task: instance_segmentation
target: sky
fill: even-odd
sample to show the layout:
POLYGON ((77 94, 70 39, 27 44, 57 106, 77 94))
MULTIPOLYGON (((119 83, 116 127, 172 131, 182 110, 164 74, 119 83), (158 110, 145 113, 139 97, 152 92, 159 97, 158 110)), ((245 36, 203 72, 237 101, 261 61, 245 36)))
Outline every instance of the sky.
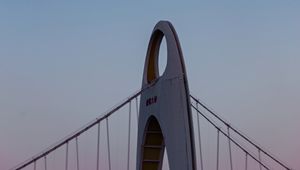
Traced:
POLYGON ((299 155, 300 151, 299 139, 300 119, 299 109, 300 93, 300 32, 300 1, 293 0, 211 1, 184 2, 176 1, 127 2, 119 1, 39 1, 29 0, 27 1, 0 1, 0 8, 0 169, 8 169, 30 157, 96 117, 141 87, 142 74, 147 45, 154 25, 160 20, 170 20, 178 33, 184 56, 191 93, 206 103, 223 117, 295 169, 300 169, 299 155))

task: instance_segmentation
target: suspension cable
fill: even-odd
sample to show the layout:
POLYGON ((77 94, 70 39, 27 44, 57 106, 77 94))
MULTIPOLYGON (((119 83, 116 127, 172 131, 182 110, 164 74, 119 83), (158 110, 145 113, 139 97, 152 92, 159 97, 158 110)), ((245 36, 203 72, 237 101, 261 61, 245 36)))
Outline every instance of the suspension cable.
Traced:
POLYGON ((97 170, 99 170, 99 160, 100 154, 99 156, 100 144, 100 129, 101 131, 100 126, 100 121, 98 124, 98 131, 97 136, 98 134, 97 139, 97 162, 96 166, 97 170))
POLYGON ((109 124, 108 120, 108 116, 106 119, 106 123, 107 137, 107 145, 108 149, 107 147, 108 151, 108 156, 109 170, 111 170, 111 166, 110 151, 110 147, 109 132, 109 127, 108 122, 109 124))
MULTIPOLYGON (((95 124, 99 123, 99 127, 102 120, 106 119, 107 131, 108 158, 109 162, 109 170, 111 170, 110 150, 109 137, 108 121, 108 117, 124 106, 128 102, 131 104, 132 99, 136 98, 137 117, 139 116, 138 111, 138 96, 142 90, 128 98, 121 104, 111 110, 104 115, 98 118, 74 133, 68 136, 56 144, 50 147, 43 152, 33 157, 28 161, 26 161, 17 167, 16 170, 22 169, 33 162, 34 164, 34 169, 36 169, 36 161, 44 156, 45 166, 45 170, 47 170, 47 154, 48 154, 66 143, 66 170, 68 169, 68 141, 75 138, 76 140, 77 167, 77 170, 79 170, 79 161, 78 140, 78 136, 82 133, 94 126, 95 124)), ((260 170, 264 167, 264 168, 268 169, 261 161, 261 152, 268 156, 273 160, 288 170, 290 169, 282 163, 271 155, 262 149, 241 133, 230 125, 209 109, 198 100, 191 96, 196 102, 198 105, 198 103, 217 118, 227 126, 228 130, 227 134, 221 130, 218 130, 218 139, 219 137, 219 131, 228 138, 229 144, 230 155, 231 155, 231 141, 241 149, 246 152, 246 160, 248 155, 258 162, 260 166, 260 170), (254 156, 249 153, 242 147, 230 137, 229 129, 230 129, 239 135, 258 149, 259 155, 259 161, 254 156)), ((197 106, 197 112, 199 113, 212 124, 216 127, 216 125, 199 111, 197 106)), ((128 148, 128 156, 129 154, 130 144, 130 140, 128 140, 129 147, 128 148)), ((201 149, 201 145, 200 134, 199 136, 199 145, 201 149)), ((231 170, 232 168, 232 156, 230 156, 231 161, 231 170)), ((97 170, 99 169, 99 162, 97 162, 97 170)), ((200 151, 201 157, 201 162, 202 162, 202 151, 200 151)), ((203 169, 203 162, 200 167, 203 169)), ((97 156, 97 160, 99 160, 99 156, 97 156)), ((201 130, 198 130, 199 135, 201 130)), ((129 128, 129 135, 130 133, 130 126, 129 128)), ((100 147, 99 145, 98 152, 99 152, 100 147)), ((128 168, 130 159, 128 161, 128 168)), ((131 110, 131 105, 129 109, 131 110)), ((197 117, 199 117, 198 115, 197 113, 197 117)), ((199 127, 199 119, 198 122, 199 127)), ((130 134, 129 137, 130 139, 130 134)), ((219 138, 218 141, 219 143, 219 138)))
POLYGON ((129 103, 129 116, 128 120, 129 118, 128 123, 128 146, 127 161, 127 170, 129 170, 130 162, 130 143, 131 129, 131 100, 129 103))
POLYGON ((66 155, 65 162, 66 160, 65 165, 65 170, 68 170, 68 146, 69 142, 67 142, 66 145, 66 155))
POLYGON ((249 139, 249 138, 244 135, 238 130, 233 127, 228 123, 225 121, 210 109, 197 99, 194 96, 190 95, 191 98, 197 103, 198 103, 205 109, 215 117, 223 123, 240 136, 244 139, 262 152, 276 162, 283 167, 288 170, 292 170, 291 169, 278 159, 277 159, 269 153, 266 151, 262 149, 261 148, 261 147, 256 144, 249 139))
MULTIPOLYGON (((201 170, 203 170, 203 159, 201 142, 201 138, 200 125, 200 121, 199 123, 200 119, 199 121, 200 117, 199 119, 199 114, 195 114, 197 115, 197 119, 198 133, 199 146, 200 164, 201 170)), ((198 105, 196 102, 196 107, 198 110, 198 105)))
POLYGON ((219 170, 219 138, 220 134, 219 136, 220 130, 221 129, 217 128, 217 161, 216 170, 219 170))
POLYGON ((245 170, 249 169, 248 168, 248 154, 249 153, 245 152, 246 156, 245 157, 245 170))
POLYGON ((45 154, 44 159, 44 170, 47 170, 47 158, 45 154))
POLYGON ((78 130, 74 132, 47 148, 41 152, 35 155, 29 159, 19 164, 12 168, 10 169, 13 170, 20 170, 25 167, 31 164, 35 161, 42 158, 46 155, 52 152, 58 148, 64 145, 68 141, 70 141, 91 128, 100 122, 113 114, 118 110, 128 103, 130 101, 137 97, 144 91, 154 85, 152 84, 150 84, 150 85, 144 88, 139 90, 130 96, 125 99, 120 103, 119 104, 114 106, 114 107, 97 118, 85 125, 78 130))
POLYGON ((137 122, 138 123, 139 118, 139 114, 138 101, 138 96, 135 98, 136 108, 137 122))
POLYGON ((77 170, 81 169, 79 167, 79 155, 78 142, 78 137, 75 138, 76 144, 76 159, 77 165, 76 163, 77 167, 77 170))
MULTIPOLYGON (((193 105, 191 104, 192 107, 200 114, 212 125, 217 129, 219 129, 221 133, 229 139, 237 146, 242 150, 245 152, 246 152, 248 151, 244 148, 238 143, 230 137, 222 130, 214 123, 206 116, 201 112, 193 105)), ((256 156, 251 155, 253 154, 248 153, 250 157, 254 159, 254 160, 260 164, 265 168, 268 170, 270 169, 264 164, 265 163, 259 162, 260 161, 256 158, 254 157, 256 156)))
MULTIPOLYGON (((258 150, 258 156, 260 162, 261 160, 261 152, 259 148, 258 150)), ((259 165, 259 169, 262 170, 262 168, 260 164, 259 165)))
MULTIPOLYGON (((228 147, 229 151, 230 162, 230 166, 231 170, 233 170, 233 164, 232 157, 231 142, 229 138, 228 137, 228 141, 229 149, 228 147)), ((230 129, 227 125, 227 133, 230 138, 230 129)))
POLYGON ((36 161, 34 161, 34 170, 36 170, 36 161))

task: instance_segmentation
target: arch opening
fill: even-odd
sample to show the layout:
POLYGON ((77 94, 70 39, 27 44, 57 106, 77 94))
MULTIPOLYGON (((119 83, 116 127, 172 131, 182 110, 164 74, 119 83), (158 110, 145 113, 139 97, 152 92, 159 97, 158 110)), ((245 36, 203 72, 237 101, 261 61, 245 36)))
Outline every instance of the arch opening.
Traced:
POLYGON ((163 36, 160 46, 158 58, 158 68, 159 76, 162 76, 163 75, 166 68, 167 62, 167 45, 165 36, 163 36))
POLYGON ((157 78, 163 74, 167 64, 167 46, 166 39, 162 31, 156 30, 153 34, 150 41, 147 55, 150 57, 148 57, 147 70, 147 83, 151 83, 155 81, 157 78))
POLYGON ((142 146, 142 165, 141 169, 144 170, 161 170, 163 161, 165 147, 163 134, 162 133, 161 128, 158 121, 157 120, 154 116, 151 116, 148 120, 144 133, 144 140, 142 146))

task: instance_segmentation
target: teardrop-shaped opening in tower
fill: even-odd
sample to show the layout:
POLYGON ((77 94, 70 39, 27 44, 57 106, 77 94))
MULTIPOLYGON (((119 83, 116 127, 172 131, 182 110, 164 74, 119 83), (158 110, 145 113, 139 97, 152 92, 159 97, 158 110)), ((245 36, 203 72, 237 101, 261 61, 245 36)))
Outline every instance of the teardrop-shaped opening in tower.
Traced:
POLYGON ((167 44, 166 39, 164 35, 161 31, 158 30, 154 32, 151 38, 150 43, 148 48, 147 57, 147 83, 153 83, 160 76, 164 74, 167 64, 167 44))
POLYGON ((162 76, 165 71, 167 63, 167 45, 165 35, 162 39, 159 50, 158 63, 159 76, 162 76))

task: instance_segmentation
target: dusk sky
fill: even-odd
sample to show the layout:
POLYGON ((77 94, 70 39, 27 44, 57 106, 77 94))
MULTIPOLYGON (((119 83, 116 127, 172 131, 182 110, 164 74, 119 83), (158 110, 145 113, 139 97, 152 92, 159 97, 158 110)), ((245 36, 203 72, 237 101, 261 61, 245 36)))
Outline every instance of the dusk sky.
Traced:
POLYGON ((203 1, 187 3, 171 1, 132 2, 114 1, 107 2, 97 1, 29 1, 0 1, 0 170, 8 169, 27 159, 95 118, 141 87, 142 74, 148 42, 153 28, 159 20, 170 20, 178 33, 184 56, 191 93, 199 98, 232 124, 293 168, 300 169, 300 75, 300 1, 295 0, 203 1))

